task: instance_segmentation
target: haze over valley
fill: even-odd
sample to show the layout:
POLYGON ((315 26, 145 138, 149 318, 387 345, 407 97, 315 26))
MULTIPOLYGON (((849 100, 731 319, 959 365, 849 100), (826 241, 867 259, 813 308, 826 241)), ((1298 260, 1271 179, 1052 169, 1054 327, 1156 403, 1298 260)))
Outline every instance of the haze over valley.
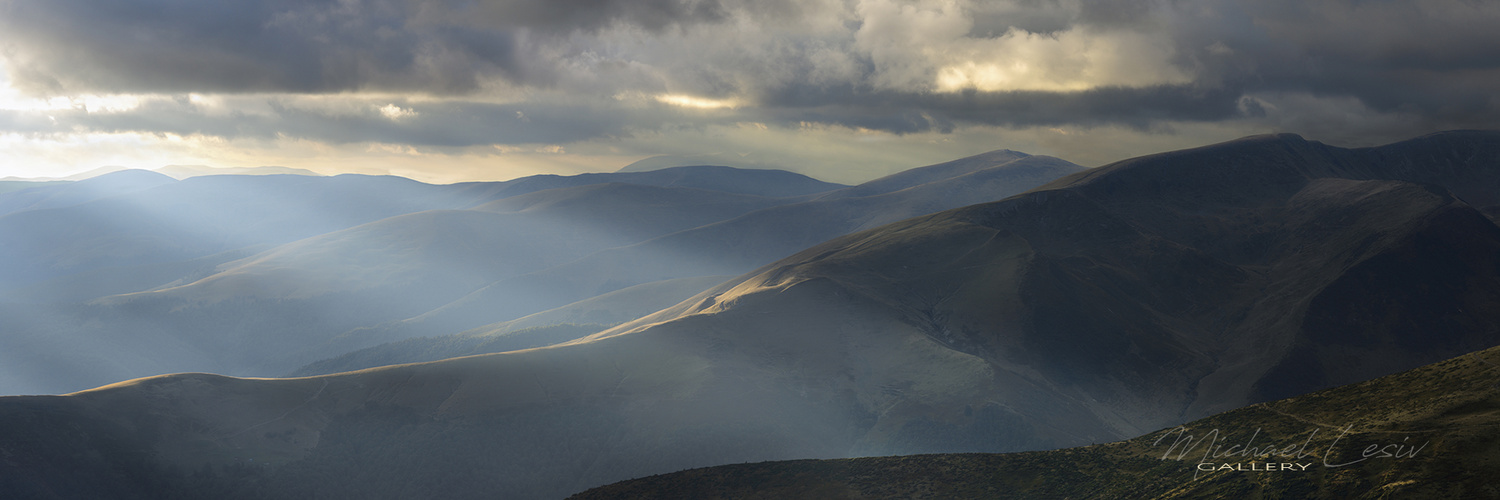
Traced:
MULTIPOLYGON (((633 173, 529 177, 503 183, 426 184, 392 177, 216 176, 177 181, 148 172, 122 171, 71 184, 3 194, 18 207, 0 218, 0 234, 14 244, 3 247, 9 324, 5 393, 66 393, 129 378, 180 371, 202 371, 244 376, 280 376, 306 363, 387 342, 461 333, 632 286, 667 280, 742 273, 810 244, 867 226, 1022 191, 1081 168, 1060 160, 1002 152, 916 170, 849 188, 785 172, 702 166, 633 173)), ((644 315, 701 290, 704 286, 623 313, 591 320, 607 326, 644 315)))

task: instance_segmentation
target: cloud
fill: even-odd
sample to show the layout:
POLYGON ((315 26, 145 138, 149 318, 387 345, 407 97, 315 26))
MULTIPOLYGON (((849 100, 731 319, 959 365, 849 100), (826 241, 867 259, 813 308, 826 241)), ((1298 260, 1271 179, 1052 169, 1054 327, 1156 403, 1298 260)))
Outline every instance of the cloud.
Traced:
POLYGON ((0 126, 12 131, 38 135, 58 134, 78 130, 106 133, 140 132, 186 136, 202 135, 234 139, 271 139, 289 137, 332 143, 374 142, 450 147, 498 144, 558 143, 624 135, 633 123, 651 124, 666 121, 673 111, 666 104, 636 109, 601 108, 599 102, 499 104, 463 101, 438 101, 391 103, 381 100, 366 100, 356 103, 343 98, 332 104, 292 98, 262 97, 241 97, 198 100, 179 98, 147 98, 130 110, 105 113, 76 108, 52 110, 45 115, 16 111, 0 111, 0 126), (251 113, 212 111, 225 108, 258 110, 251 113))
MULTIPOLYGON (((607 28, 624 27, 657 34, 677 26, 721 22, 729 16, 728 7, 716 0, 271 0, 186 2, 177 0, 138 0, 102 3, 83 0, 12 0, 0 5, 0 26, 14 85, 38 94, 160 92, 276 92, 319 93, 374 90, 456 94, 478 91, 486 79, 497 78, 526 83, 544 83, 549 72, 548 47, 578 33, 589 36, 607 28)), ((759 13, 798 10, 769 1, 756 7, 759 13)))
POLYGON ((16 0, 5 5, 0 27, 6 34, 6 52, 15 85, 36 93, 114 92, 258 92, 277 91, 305 93, 379 89, 451 93, 476 89, 482 74, 516 74, 522 70, 516 57, 516 33, 503 29, 480 30, 458 26, 431 26, 414 22, 421 5, 398 1, 322 0, 201 1, 147 0, 102 3, 79 0, 16 0))
POLYGON ((296 139, 337 144, 370 143, 446 148, 498 145, 529 148, 589 142, 600 144, 669 131, 735 130, 743 122, 796 131, 811 125, 896 134, 959 133, 967 128, 1025 130, 1099 128, 1181 136, 1192 125, 1226 124, 1213 130, 1289 131, 1347 142, 1377 142, 1449 128, 1493 127, 1500 112, 1500 4, 1463 0, 1313 1, 905 0, 245 0, 90 2, 82 0, 9 0, 0 3, 0 79, 32 99, 25 103, 0 91, 0 133, 50 135, 85 132, 158 134, 264 140, 296 139))
POLYGON ((1122 29, 1084 23, 1047 28, 1046 32, 1034 32, 1014 26, 990 27, 984 36, 972 36, 976 25, 974 7, 944 0, 932 0, 914 4, 887 0, 868 0, 860 3, 859 11, 864 22, 855 35, 856 47, 869 54, 875 64, 874 86, 887 89, 948 92, 970 89, 982 91, 1040 90, 1045 91, 1079 91, 1104 86, 1141 86, 1191 82, 1191 75, 1170 63, 1175 56, 1171 39, 1158 30, 1122 29))
POLYGON ((1200 80, 1239 85, 1246 92, 1304 93, 1337 101, 1352 97, 1372 111, 1418 115, 1459 127, 1490 121, 1500 109, 1491 95, 1500 83, 1500 32, 1493 29, 1500 20, 1500 4, 1459 0, 1362 2, 1323 0, 1306 2, 1223 2, 1218 8, 1194 13, 1198 23, 1178 23, 1176 37, 1182 51, 1200 67, 1200 80))

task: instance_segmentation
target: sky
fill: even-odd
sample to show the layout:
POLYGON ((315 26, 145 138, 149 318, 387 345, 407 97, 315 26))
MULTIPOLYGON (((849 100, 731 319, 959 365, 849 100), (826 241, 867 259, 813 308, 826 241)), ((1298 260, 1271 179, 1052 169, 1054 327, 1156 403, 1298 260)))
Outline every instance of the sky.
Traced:
POLYGON ((1497 128, 1500 107, 1500 2, 1469 0, 1244 0, 1157 1, 1001 0, 115 0, 0 0, 0 176, 60 176, 108 165, 142 168, 187 164, 233 167, 278 165, 325 173, 395 174, 430 182, 501 180, 532 174, 610 171, 655 154, 694 156, 733 166, 788 169, 835 182, 859 182, 901 170, 1002 148, 1056 156, 1087 166, 1262 133, 1289 132, 1339 146, 1371 146, 1449 129, 1497 128))

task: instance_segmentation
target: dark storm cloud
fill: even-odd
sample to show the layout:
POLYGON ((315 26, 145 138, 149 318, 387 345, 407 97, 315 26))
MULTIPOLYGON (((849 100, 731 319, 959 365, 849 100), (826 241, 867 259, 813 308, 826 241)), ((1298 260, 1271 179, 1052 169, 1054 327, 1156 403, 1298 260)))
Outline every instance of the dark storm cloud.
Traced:
POLYGON ((124 2, 92 2, 77 0, 11 2, 2 19, 13 80, 29 91, 55 93, 102 92, 236 92, 261 91, 322 92, 374 87, 447 91, 473 88, 475 72, 487 69, 514 70, 508 32, 489 32, 477 37, 456 33, 415 33, 404 25, 410 13, 399 3, 350 4, 326 1, 258 1, 254 2, 155 0, 124 2))
POLYGON ((46 94, 137 92, 288 92, 311 93, 362 90, 385 90, 454 93, 472 91, 486 75, 526 81, 527 69, 518 37, 525 35, 535 38, 626 23, 657 31, 679 23, 714 21, 725 15, 717 2, 692 0, 655 0, 632 2, 613 0, 520 1, 368 0, 145 0, 98 2, 85 0, 14 0, 0 5, 0 38, 13 80, 24 90, 46 94))
MULTIPOLYGON (((1177 45, 1185 63, 1198 68, 1202 83, 1239 87, 1248 95, 1270 99, 1292 92, 1359 104, 1367 112, 1400 115, 1409 121, 1410 133, 1456 128, 1494 128, 1500 115, 1500 100, 1495 99, 1495 89, 1500 88, 1500 29, 1500 3, 1464 1, 1389 1, 1371 2, 1328 0, 1314 1, 1225 2, 1175 25, 1177 45)), ((1367 118, 1334 112, 1312 117, 1310 109, 1282 109, 1304 133, 1336 135, 1367 118)))
MULTIPOLYGON (((1234 122, 1319 136, 1409 135, 1441 129, 1493 127, 1500 112, 1500 3, 1456 0, 1084 1, 1034 0, 947 3, 927 1, 742 2, 735 0, 380 0, 138 1, 14 0, 0 4, 0 50, 13 82, 40 94, 115 93, 266 93, 321 94, 364 91, 410 92, 454 96, 453 102, 406 105, 418 114, 394 121, 366 108, 364 114, 329 113, 293 106, 258 114, 209 116, 194 107, 161 100, 127 113, 54 116, 58 122, 90 130, 207 134, 228 137, 295 137, 338 142, 374 141, 452 146, 531 142, 555 143, 619 135, 638 130, 750 121, 791 126, 806 122, 906 133, 953 130, 967 125, 1030 126, 1123 126, 1142 129, 1173 123, 1234 122), (968 57, 1004 57, 1020 51, 1002 43, 1065 44, 1071 37, 1091 37, 1127 63, 1107 70, 1083 90, 1011 90, 939 92, 932 85, 939 71, 968 57), (508 105, 466 103, 496 78, 525 93, 540 89, 553 98, 508 105), (738 108, 705 114, 656 105, 650 97, 669 93, 738 101, 738 108), (1171 70, 1155 81, 1130 72, 1152 64, 1171 70), (962 14, 963 24, 942 19, 962 14)), ((18 115, 3 119, 12 130, 68 130, 55 123, 18 115)), ((1079 63, 1047 53, 1026 62, 1064 74, 1079 63)), ((1063 57, 1090 48, 1085 44, 1053 47, 1063 57)))
MULTIPOLYGON (((1351 140, 1363 133, 1377 136, 1362 142, 1379 142, 1442 129, 1496 127, 1500 122, 1500 15, 1500 3, 1465 1, 1299 1, 1139 2, 1083 1, 1071 8, 1051 0, 1022 0, 1014 2, 975 3, 969 37, 997 37, 1013 29, 1053 37, 1069 29, 1090 29, 1103 33, 1127 29, 1169 37, 1175 52, 1172 63, 1194 75, 1191 83, 1133 87, 1103 86, 1088 90, 1057 92, 1018 91, 948 93, 873 91, 867 85, 811 86, 796 82, 766 91, 766 104, 784 121, 819 121, 897 132, 945 130, 964 124, 1019 126, 1106 125, 1148 127, 1155 123, 1242 121, 1269 128, 1351 140)), ((870 80, 875 70, 866 66, 860 81, 870 80)))
POLYGON ((674 25, 723 21, 729 14, 723 3, 713 0, 562 0, 459 1, 443 0, 425 3, 443 6, 447 12, 473 17, 468 19, 491 25, 538 27, 554 30, 595 30, 618 22, 642 27, 650 31, 660 31, 674 25))
POLYGON ((1017 91, 999 92, 920 93, 858 90, 847 88, 810 88, 784 89, 765 103, 767 120, 785 123, 808 122, 833 123, 897 133, 911 133, 931 131, 951 132, 958 124, 977 124, 1006 126, 1101 125, 1114 124, 1142 128, 1164 121, 1211 121, 1227 119, 1241 114, 1241 93, 1236 89, 1220 87, 1197 88, 1191 85, 1159 85, 1143 88, 1104 87, 1078 92, 1017 91))

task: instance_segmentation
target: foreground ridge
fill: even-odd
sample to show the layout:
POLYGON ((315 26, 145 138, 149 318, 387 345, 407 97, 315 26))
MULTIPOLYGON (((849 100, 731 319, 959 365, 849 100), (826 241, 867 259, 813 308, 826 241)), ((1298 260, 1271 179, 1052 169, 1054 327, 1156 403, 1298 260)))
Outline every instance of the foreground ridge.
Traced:
POLYGON ((829 460, 804 460, 709 467, 621 482, 574 495, 571 500, 678 498, 728 499, 951 498, 1413 498, 1497 498, 1500 490, 1493 482, 1500 469, 1500 348, 1491 348, 1398 374, 1287 399, 1253 405, 1120 442, 1052 451, 1003 454, 945 454, 829 460))

